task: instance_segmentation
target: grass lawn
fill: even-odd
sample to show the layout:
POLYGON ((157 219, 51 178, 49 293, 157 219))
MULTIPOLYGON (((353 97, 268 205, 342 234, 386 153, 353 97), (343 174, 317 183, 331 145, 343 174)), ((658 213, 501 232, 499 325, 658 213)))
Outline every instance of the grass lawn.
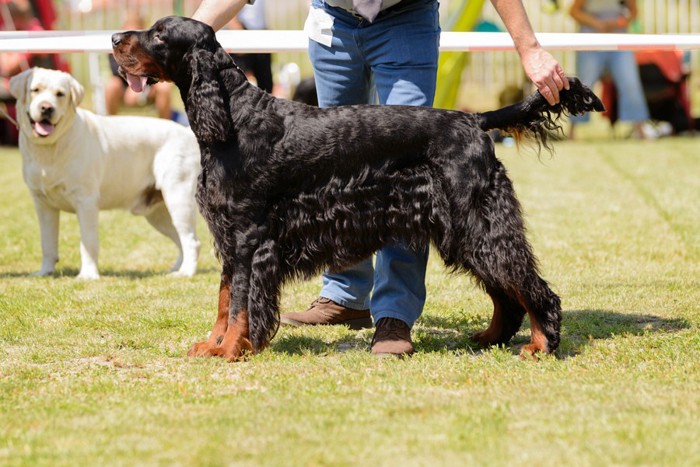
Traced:
MULTIPOLYGON (((269 349, 243 363, 184 357, 191 343, 206 338, 215 317, 219 270, 204 223, 199 221, 203 246, 199 273, 192 279, 172 279, 163 274, 175 259, 175 248, 140 219, 119 211, 101 214, 100 281, 78 282, 79 238, 75 215, 62 214, 58 271, 53 278, 29 277, 41 264, 38 224, 22 175, 18 150, 0 150, 0 466, 142 465, 388 465, 700 465, 700 139, 682 138, 648 142, 606 139, 558 143, 555 157, 499 147, 497 151, 508 167, 525 210, 531 240, 540 259, 542 272, 561 296, 564 308, 562 342, 556 354, 536 362, 519 360, 517 351, 530 337, 527 323, 508 348, 479 349, 466 337, 489 324, 490 300, 465 277, 448 275, 433 254, 427 277, 429 297, 424 314, 413 331, 418 354, 408 360, 374 359, 367 351, 372 332, 343 328, 281 329, 269 349)), ((318 294, 319 280, 287 286, 283 294, 282 310, 303 310, 318 294)))

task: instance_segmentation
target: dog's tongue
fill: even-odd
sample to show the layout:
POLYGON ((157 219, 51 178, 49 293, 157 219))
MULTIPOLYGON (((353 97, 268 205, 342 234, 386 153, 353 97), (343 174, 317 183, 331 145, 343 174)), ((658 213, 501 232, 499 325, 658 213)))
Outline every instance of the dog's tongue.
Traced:
POLYGON ((39 135, 42 136, 47 136, 51 134, 54 130, 55 126, 51 124, 46 122, 35 122, 34 127, 35 132, 39 135))
POLYGON ((147 81, 147 77, 141 77, 127 73, 127 80, 129 85, 133 91, 139 93, 144 91, 147 81))

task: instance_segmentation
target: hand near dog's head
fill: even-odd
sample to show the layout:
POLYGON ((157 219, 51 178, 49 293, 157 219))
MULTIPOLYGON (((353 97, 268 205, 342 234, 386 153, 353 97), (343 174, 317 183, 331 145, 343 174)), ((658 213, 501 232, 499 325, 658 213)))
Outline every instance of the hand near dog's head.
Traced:
POLYGON ((70 75, 60 71, 34 67, 19 74, 10 79, 10 93, 17 99, 17 119, 21 130, 24 135, 40 144, 53 144, 63 132, 69 128, 77 107, 81 102, 84 96, 84 87, 70 75))

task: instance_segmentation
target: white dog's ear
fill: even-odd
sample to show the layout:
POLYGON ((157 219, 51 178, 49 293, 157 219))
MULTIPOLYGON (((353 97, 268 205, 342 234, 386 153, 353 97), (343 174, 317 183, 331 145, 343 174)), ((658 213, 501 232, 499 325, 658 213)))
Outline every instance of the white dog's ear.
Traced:
POLYGON ((84 88, 76 79, 71 76, 70 84, 71 94, 72 99, 76 106, 80 105, 84 96, 84 88))
POLYGON ((31 77, 34 71, 33 68, 24 71, 12 77, 9 81, 9 88, 10 94, 14 97, 19 101, 23 101, 26 93, 27 82, 31 77))

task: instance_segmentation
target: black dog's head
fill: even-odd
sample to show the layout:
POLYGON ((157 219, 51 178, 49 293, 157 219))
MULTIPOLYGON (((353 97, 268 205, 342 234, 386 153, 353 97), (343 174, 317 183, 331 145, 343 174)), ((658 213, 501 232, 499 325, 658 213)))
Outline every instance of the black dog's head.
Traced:
POLYGON ((112 45, 115 59, 120 66, 120 71, 130 84, 134 81, 137 85, 141 80, 146 79, 150 83, 162 80, 176 82, 182 73, 182 67, 188 63, 187 56, 195 50, 204 50, 214 53, 220 48, 213 29, 204 23, 188 18, 171 16, 160 19, 148 30, 120 32, 112 35, 112 45))
POLYGON ((112 43, 115 59, 120 67, 120 72, 129 83, 132 89, 137 92, 143 91, 145 85, 160 81, 172 81, 179 87, 184 101, 192 128, 200 141, 208 144, 226 141, 231 128, 230 119, 229 104, 222 93, 223 81, 219 70, 236 68, 232 60, 217 41, 214 30, 206 24, 189 18, 170 16, 159 20, 147 30, 122 32, 113 34, 112 43))

